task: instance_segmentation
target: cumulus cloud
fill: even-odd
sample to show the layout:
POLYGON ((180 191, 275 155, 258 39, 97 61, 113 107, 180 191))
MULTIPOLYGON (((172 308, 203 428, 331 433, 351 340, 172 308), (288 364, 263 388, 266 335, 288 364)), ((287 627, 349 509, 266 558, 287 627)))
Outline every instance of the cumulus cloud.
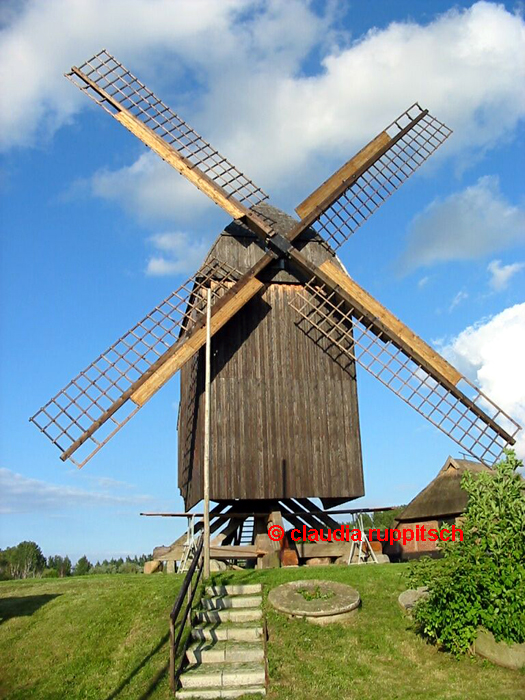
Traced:
POLYGON ((492 260, 487 267, 490 275, 489 285, 493 291, 497 292, 505 290, 508 286, 512 277, 525 268, 525 263, 522 262, 503 265, 501 260, 492 260))
POLYGON ((148 259, 146 274, 153 276, 164 276, 182 273, 192 273, 200 267, 206 255, 208 248, 208 243, 202 239, 198 239, 183 232, 171 232, 154 235, 148 239, 157 252, 148 259))
POLYGON ((449 261, 475 259, 525 241, 525 209, 515 206, 504 197, 500 190, 498 178, 493 176, 483 176, 473 185, 444 199, 436 199, 421 213, 415 217, 410 226, 406 250, 401 259, 401 270, 407 272, 420 266, 449 261))
POLYGON ((230 24, 232 14, 246 6, 243 0, 200 0, 197 12, 193 0, 181 0, 175 3, 169 0, 62 0, 27 0, 0 32, 0 80, 4 94, 8 94, 0 115, 1 146, 27 145, 36 143, 40 137, 48 135, 70 120, 73 115, 86 106, 84 97, 63 79, 63 73, 72 65, 77 65, 106 45, 145 70, 148 65, 153 69, 159 65, 160 52, 172 53, 174 44, 189 55, 199 44, 215 40, 230 24))
POLYGON ((29 478, 5 468, 0 468, 0 491, 2 495, 0 503, 0 513, 7 514, 41 511, 59 512, 67 508, 78 507, 82 508, 90 507, 136 506, 149 502, 152 497, 145 495, 120 495, 114 492, 114 486, 122 484, 113 480, 101 479, 100 483, 101 491, 90 491, 78 488, 52 484, 38 479, 29 478))
MULTIPOLYGON (((29 0, 0 35, 0 66, 10 67, 3 78, 10 98, 0 114, 0 133, 4 133, 4 147, 35 142, 43 131, 49 133, 66 123, 89 102, 60 76, 63 70, 106 45, 239 166, 267 189, 278 189, 297 198, 312 188, 347 153, 348 157, 416 99, 455 129, 454 136, 442 150, 449 153, 488 148, 512 133, 525 112, 525 93, 515 89, 525 78, 523 55, 525 24, 521 16, 493 3, 477 2, 469 9, 452 9, 424 25, 408 21, 373 30, 355 40, 337 27, 334 3, 326 3, 324 14, 317 14, 307 0, 200 0, 198 13, 192 0, 129 0, 125 4, 119 0, 29 0), (313 71, 312 55, 323 56, 313 71), (188 92, 188 74, 196 88, 188 92)), ((153 172, 142 158, 132 165, 94 176, 95 192, 146 216, 159 203, 149 182, 153 172)), ((172 197, 161 196, 160 207, 171 207, 170 214, 178 221, 187 194, 171 178, 166 186, 172 197)))
POLYGON ((92 194, 106 200, 115 202, 133 214, 143 223, 160 220, 175 220, 180 223, 189 222, 195 218, 196 212, 212 207, 213 203, 192 184, 181 176, 170 166, 150 152, 145 152, 132 165, 116 170, 104 169, 97 172, 86 183, 92 194))
MULTIPOLYGON (((508 308, 494 316, 468 327, 440 348, 441 353, 466 376, 477 384, 481 390, 525 428, 525 367, 523 361, 523 349, 525 345, 525 302, 508 308)), ((525 458, 525 435, 523 430, 518 434, 517 451, 521 458, 525 458)))

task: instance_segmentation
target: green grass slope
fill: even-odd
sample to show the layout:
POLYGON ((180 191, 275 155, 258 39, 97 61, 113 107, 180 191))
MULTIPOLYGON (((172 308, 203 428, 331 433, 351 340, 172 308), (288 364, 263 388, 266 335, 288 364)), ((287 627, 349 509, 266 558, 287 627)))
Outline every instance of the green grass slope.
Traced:
MULTIPOLYGON (((115 575, 0 583, 0 697, 12 699, 49 699, 144 700, 170 697, 166 672, 168 615, 181 582, 180 576, 115 575)), ((398 607, 397 596, 405 587, 400 564, 383 566, 304 568, 243 572, 228 572, 215 576, 215 582, 263 582, 266 591, 278 584, 296 578, 331 578, 357 587, 364 605, 352 623, 321 628, 301 621, 292 621, 268 609, 270 687, 269 700, 490 700, 525 700, 525 674, 502 669, 479 659, 464 658, 458 661, 418 639, 398 607)))
POLYGON ((101 575, 49 580, 35 580, 0 583, 0 697, 14 699, 54 700, 59 698, 108 700, 130 698, 169 698, 166 665, 168 650, 168 616, 182 580, 182 576, 101 575))

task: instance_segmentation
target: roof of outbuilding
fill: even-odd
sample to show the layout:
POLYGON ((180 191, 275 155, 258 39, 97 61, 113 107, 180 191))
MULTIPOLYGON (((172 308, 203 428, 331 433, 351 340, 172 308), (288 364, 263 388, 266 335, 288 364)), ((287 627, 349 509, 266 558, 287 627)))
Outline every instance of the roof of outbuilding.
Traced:
POLYGON ((398 522, 417 521, 431 519, 438 519, 458 515, 465 511, 469 495, 461 488, 461 479, 466 471, 476 474, 493 471, 490 468, 480 463, 464 459, 457 459, 449 456, 437 475, 408 505, 404 511, 397 518, 398 522))

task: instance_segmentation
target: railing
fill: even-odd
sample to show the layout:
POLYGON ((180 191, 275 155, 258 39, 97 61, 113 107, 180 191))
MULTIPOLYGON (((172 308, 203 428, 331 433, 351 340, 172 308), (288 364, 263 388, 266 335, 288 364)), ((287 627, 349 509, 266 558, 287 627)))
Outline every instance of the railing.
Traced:
POLYGON ((191 623, 191 613, 195 597, 203 571, 203 560, 202 556, 203 542, 201 538, 170 615, 169 634, 170 655, 169 670, 170 687, 172 692, 176 692, 178 680, 184 659, 184 650, 176 668, 177 657, 188 619, 191 623), (184 602, 187 596, 185 608, 184 602))

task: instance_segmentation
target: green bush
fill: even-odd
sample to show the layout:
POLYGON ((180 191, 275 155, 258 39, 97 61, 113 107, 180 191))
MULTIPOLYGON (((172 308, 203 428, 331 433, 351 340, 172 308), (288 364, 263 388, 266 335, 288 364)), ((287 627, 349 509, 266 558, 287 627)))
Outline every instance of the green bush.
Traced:
POLYGON ((429 597, 418 604, 414 611, 414 619, 420 632, 446 650, 459 654, 469 650, 480 625, 493 633, 497 641, 521 643, 525 641, 525 483, 515 470, 523 464, 511 450, 506 450, 504 459, 495 465, 493 472, 482 473, 475 477, 468 471, 462 479, 462 487, 470 496, 462 527, 464 537, 462 541, 442 543, 444 558, 440 561, 420 561, 410 568, 408 576, 411 585, 428 585, 429 597))
POLYGON ((54 568, 47 568, 43 570, 42 574, 42 578, 57 578, 60 576, 59 575, 58 571, 54 568))

